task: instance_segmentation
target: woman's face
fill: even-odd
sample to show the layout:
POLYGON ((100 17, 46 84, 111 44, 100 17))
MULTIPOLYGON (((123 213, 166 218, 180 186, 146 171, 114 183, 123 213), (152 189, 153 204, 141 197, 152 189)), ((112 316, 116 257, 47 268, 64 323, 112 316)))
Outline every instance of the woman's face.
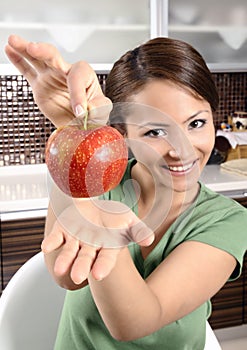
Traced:
POLYGON ((151 174, 157 183, 170 187, 179 192, 188 190, 197 183, 201 173, 208 160, 214 145, 215 137, 215 133, 211 108, 208 102, 202 99, 193 97, 189 92, 178 87, 168 81, 154 80, 146 85, 142 91, 133 96, 131 100, 136 107, 131 115, 127 117, 127 136, 130 147, 134 155, 142 169, 147 172, 147 176, 151 174))

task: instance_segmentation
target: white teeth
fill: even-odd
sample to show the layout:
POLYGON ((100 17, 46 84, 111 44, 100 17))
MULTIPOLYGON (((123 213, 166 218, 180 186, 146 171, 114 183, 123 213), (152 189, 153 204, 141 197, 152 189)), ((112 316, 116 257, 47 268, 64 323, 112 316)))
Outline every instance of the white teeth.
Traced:
POLYGON ((183 166, 169 166, 169 170, 179 172, 187 171, 189 169, 193 166, 193 163, 190 163, 190 164, 183 166))

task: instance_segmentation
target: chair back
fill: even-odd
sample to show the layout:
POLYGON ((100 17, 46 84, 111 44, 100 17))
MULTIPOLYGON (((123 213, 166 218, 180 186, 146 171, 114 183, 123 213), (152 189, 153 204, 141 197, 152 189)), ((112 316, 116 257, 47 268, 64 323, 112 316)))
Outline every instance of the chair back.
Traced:
POLYGON ((25 263, 15 274, 9 282, 2 294, 0 301, 0 348, 3 350, 53 350, 59 321, 66 291, 58 286, 53 280, 48 271, 45 265, 43 253, 39 252, 25 263))
POLYGON ((222 349, 214 332, 213 331, 213 330, 208 322, 206 322, 206 343, 204 349, 205 350, 222 350, 222 349))

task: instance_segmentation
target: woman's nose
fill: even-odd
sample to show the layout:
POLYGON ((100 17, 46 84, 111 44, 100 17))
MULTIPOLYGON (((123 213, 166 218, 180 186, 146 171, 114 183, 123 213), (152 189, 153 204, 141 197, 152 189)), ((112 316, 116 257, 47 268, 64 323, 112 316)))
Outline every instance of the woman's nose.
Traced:
POLYGON ((172 149, 168 151, 169 156, 172 158, 179 159, 180 157, 179 152, 178 152, 174 149, 172 149))
POLYGON ((176 160, 180 159, 181 160, 185 161, 192 158, 195 152, 195 150, 192 144, 185 134, 183 133, 184 134, 177 135, 169 143, 169 148, 168 153, 170 157, 176 160))

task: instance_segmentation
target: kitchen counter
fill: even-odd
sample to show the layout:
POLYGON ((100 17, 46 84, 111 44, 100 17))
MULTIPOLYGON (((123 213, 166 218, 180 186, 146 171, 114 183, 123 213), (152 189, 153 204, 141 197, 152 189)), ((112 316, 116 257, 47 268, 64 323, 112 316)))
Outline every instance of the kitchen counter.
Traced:
POLYGON ((201 181, 207 185, 212 190, 223 194, 232 197, 236 198, 240 197, 247 196, 247 176, 234 174, 226 171, 219 166, 221 165, 207 165, 204 170, 201 176, 201 181))
POLYGON ((39 217, 46 216, 48 205, 47 173, 46 164, 35 164, 33 165, 27 165, 5 166, 0 168, 0 210, 1 220, 6 220, 26 218, 39 217))
MULTIPOLYGON (((29 165, 7 166, 0 168, 0 208, 1 220, 5 221, 6 220, 46 216, 49 198, 47 182, 47 169, 46 164, 36 164, 34 165, 29 165)), ((234 175, 226 172, 225 170, 221 169, 219 165, 207 165, 204 170, 201 176, 201 181, 206 184, 209 188, 213 190, 235 198, 240 197, 247 196, 247 176, 234 175)))

